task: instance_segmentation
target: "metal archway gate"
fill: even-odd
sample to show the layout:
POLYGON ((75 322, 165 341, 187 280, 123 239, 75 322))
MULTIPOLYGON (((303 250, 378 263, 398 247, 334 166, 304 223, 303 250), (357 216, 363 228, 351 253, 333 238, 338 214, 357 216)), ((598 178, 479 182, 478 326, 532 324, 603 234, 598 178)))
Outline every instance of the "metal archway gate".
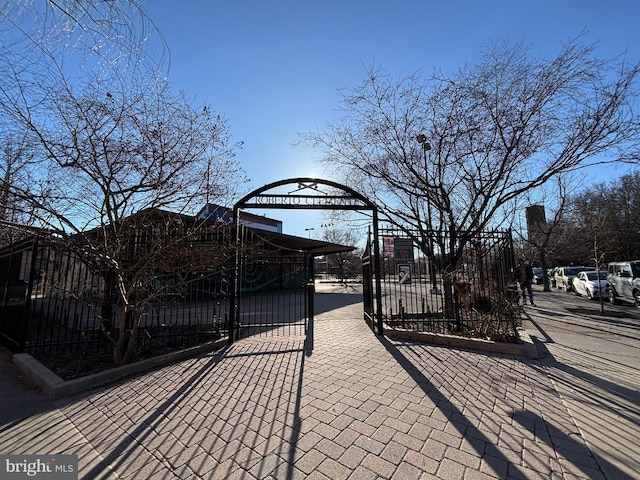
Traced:
POLYGON ((269 234, 240 224, 240 210, 249 208, 371 211, 373 219, 373 241, 369 238, 365 262, 364 319, 377 333, 382 334, 382 317, 375 312, 382 312, 378 231, 378 208, 365 197, 351 188, 329 180, 300 177, 271 183, 253 191, 238 201, 234 206, 233 216, 236 227, 236 256, 230 283, 229 342, 251 335, 306 335, 313 318, 313 257, 327 252, 332 253, 330 244, 311 239, 307 242, 296 237, 269 234), (373 278, 377 284, 373 288, 373 278))

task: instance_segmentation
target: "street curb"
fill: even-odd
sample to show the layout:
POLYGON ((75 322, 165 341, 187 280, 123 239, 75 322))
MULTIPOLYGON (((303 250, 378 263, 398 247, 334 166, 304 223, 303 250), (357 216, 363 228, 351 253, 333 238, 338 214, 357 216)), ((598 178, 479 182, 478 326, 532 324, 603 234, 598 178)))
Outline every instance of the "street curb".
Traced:
POLYGON ((518 331, 522 343, 517 344, 504 342, 496 342, 490 340, 424 332, 401 329, 390 329, 384 328, 384 335, 391 338, 415 341, 423 343, 441 345, 455 348, 477 350, 498 353, 518 355, 538 359, 539 355, 536 347, 528 332, 524 328, 519 328, 518 331))
POLYGON ((226 338, 187 349, 161 355, 75 379, 66 381, 53 372, 28 353, 13 354, 12 360, 17 369, 31 382, 37 386, 51 399, 58 399, 114 382, 123 378, 148 371, 206 353, 222 349, 229 342, 226 338))

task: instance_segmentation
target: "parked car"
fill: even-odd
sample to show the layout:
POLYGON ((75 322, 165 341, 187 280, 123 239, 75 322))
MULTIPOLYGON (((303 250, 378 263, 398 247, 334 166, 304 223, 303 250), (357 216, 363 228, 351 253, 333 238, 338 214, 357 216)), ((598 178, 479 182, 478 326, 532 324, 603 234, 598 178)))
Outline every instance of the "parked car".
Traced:
POLYGON ((612 304, 618 304, 622 301, 634 303, 636 307, 640 307, 640 260, 633 261, 613 262, 608 264, 607 287, 607 292, 609 299, 612 304))
POLYGON ((599 271, 593 271, 583 271, 578 273, 573 280, 572 285, 574 292, 579 296, 585 295, 590 299, 599 298, 601 294, 606 294, 607 278, 608 272, 603 270, 599 271))
POLYGON ((532 283, 537 285, 543 283, 543 273, 541 268, 537 267, 532 268, 534 276, 532 282, 532 283))
POLYGON ((556 283, 555 274, 557 269, 555 268, 550 268, 552 269, 548 269, 547 273, 550 285, 550 286, 555 288, 556 287, 556 283))
POLYGON ((582 271, 594 270, 596 269, 584 266, 573 266, 569 267, 558 267, 555 274, 556 286, 558 289, 562 288, 568 292, 572 290, 572 282, 575 276, 582 271))

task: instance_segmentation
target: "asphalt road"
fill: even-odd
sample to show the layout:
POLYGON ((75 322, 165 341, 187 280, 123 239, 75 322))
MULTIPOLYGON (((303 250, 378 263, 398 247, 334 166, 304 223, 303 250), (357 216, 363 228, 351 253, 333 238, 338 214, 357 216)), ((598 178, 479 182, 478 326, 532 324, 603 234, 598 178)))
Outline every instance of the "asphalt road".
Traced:
POLYGON ((524 325, 537 343, 539 351, 544 353, 543 364, 606 475, 610 479, 640 479, 640 310, 631 305, 614 306, 605 301, 603 315, 599 300, 592 300, 554 289, 550 292, 542 292, 542 286, 534 286, 536 308, 526 307, 528 317, 524 325))

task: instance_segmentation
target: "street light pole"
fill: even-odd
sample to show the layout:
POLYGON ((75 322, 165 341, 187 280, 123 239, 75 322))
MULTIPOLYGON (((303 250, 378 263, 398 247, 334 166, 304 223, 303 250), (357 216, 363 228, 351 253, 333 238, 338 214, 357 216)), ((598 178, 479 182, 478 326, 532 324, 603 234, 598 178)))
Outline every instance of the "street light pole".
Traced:
MULTIPOLYGON (((432 281, 432 288, 431 293, 435 294, 439 293, 437 285, 437 281, 435 273, 435 264, 433 244, 433 236, 432 219, 431 204, 428 193, 426 196, 428 221, 427 223, 428 229, 429 255, 429 268, 432 281)), ((428 170, 427 151, 431 150, 431 146, 424 134, 418 134, 416 140, 422 145, 424 162, 425 180, 425 187, 428 183, 428 170)))
POLYGON ((308 235, 310 240, 311 236, 311 231, 313 231, 316 229, 312 227, 310 228, 305 228, 305 231, 309 232, 308 235))
MULTIPOLYGON (((600 312, 604 313, 603 293, 604 293, 601 287, 601 281, 600 274, 601 276, 600 267, 598 245, 598 234, 597 236, 598 231, 597 226, 595 230, 594 241, 594 257, 597 277, 597 281, 599 293, 600 312)), ((606 293, 606 287, 605 290, 606 293)))

